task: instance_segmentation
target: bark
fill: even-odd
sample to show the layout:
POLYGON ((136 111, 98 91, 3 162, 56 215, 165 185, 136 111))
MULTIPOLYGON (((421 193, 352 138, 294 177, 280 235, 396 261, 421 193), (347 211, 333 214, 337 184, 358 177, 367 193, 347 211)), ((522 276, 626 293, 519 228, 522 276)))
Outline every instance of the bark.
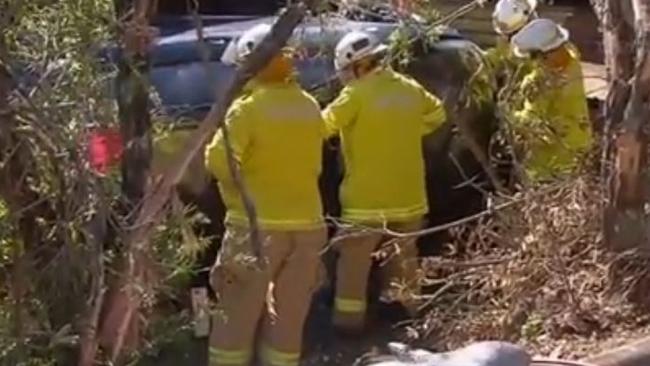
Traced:
POLYGON ((97 335, 100 321, 101 311, 104 304, 105 294, 105 271, 103 261, 103 244, 107 236, 107 226, 108 222, 107 213, 107 209, 103 204, 97 214, 89 224, 87 228, 86 236, 91 247, 95 248, 92 253, 94 262, 89 264, 89 270, 91 273, 92 283, 89 300, 87 304, 85 313, 82 320, 80 336, 80 348, 78 366, 93 366, 95 363, 99 342, 97 335))
MULTIPOLYGON (((14 137, 14 118, 9 102, 10 93, 12 88, 12 80, 6 69, 0 65, 0 197, 9 205, 9 209, 13 212, 19 203, 21 188, 18 183, 18 178, 23 175, 22 165, 18 165, 22 150, 14 137)), ((26 290, 25 285, 25 262, 22 241, 16 236, 12 242, 13 246, 11 251, 13 265, 10 277, 10 291, 13 304, 13 325, 12 334, 16 337, 18 350, 18 357, 24 357, 25 336, 23 330, 23 302, 26 290)), ((5 51, 4 38, 0 37, 0 52, 4 57, 5 51)), ((13 362, 26 361, 23 359, 18 359, 13 362)))
POLYGON ((610 83, 605 112, 606 116, 603 138, 603 177, 610 176, 609 166, 606 162, 610 160, 612 151, 610 144, 613 138, 612 133, 618 126, 622 120, 626 102, 629 96, 628 81, 632 78, 634 56, 632 47, 634 30, 630 24, 624 20, 624 11, 622 1, 628 0, 603 0, 601 3, 603 27, 603 39, 610 83))
POLYGON ((644 184, 646 171, 647 147, 646 121, 650 118, 650 108, 648 101, 650 94, 650 0, 632 0, 632 7, 634 15, 634 29, 626 35, 626 22, 620 9, 624 4, 619 0, 608 0, 609 8, 605 15, 615 25, 616 32, 609 33, 612 27, 606 28, 606 42, 611 73, 611 89, 608 98, 609 105, 608 122, 610 131, 616 131, 613 155, 614 165, 609 177, 609 201, 605 213, 605 239, 609 246, 619 250, 638 249, 650 253, 648 246, 645 209, 646 195, 644 184), (636 34, 636 42, 630 42, 627 37, 636 34), (635 43, 636 51, 630 49, 635 43))
POLYGON ((149 107, 147 71, 148 64, 146 58, 139 56, 120 62, 117 80, 118 96, 118 104, 120 120, 120 129, 125 143, 123 159, 121 163, 122 179, 122 191, 130 212, 136 209, 137 204, 143 199, 150 168, 152 155, 151 120, 149 112, 149 107))
MULTIPOLYGON (((134 224, 148 185, 152 156, 151 116, 149 112, 148 77, 148 48, 151 40, 147 34, 143 33, 148 31, 149 2, 145 0, 135 2, 128 0, 115 0, 115 6, 118 19, 128 18, 123 33, 123 56, 119 62, 116 82, 120 129, 124 145, 121 167, 122 178, 121 187, 127 215, 126 223, 129 227, 134 224)), ((97 298, 94 302, 93 309, 106 304, 100 327, 99 337, 103 346, 108 349, 114 363, 125 351, 133 351, 137 349, 140 336, 139 322, 137 317, 130 318, 126 323, 122 322, 124 310, 133 307, 127 289, 127 278, 119 277, 113 279, 104 302, 104 293, 102 289, 95 288, 97 298)), ((97 347, 99 341, 88 335, 86 343, 82 345, 82 356, 78 364, 85 366, 94 361, 97 347)), ((129 264, 128 252, 130 249, 127 244, 124 249, 124 258, 116 263, 117 273, 121 273, 129 264)), ((98 318, 95 311, 90 311, 91 322, 98 318)))

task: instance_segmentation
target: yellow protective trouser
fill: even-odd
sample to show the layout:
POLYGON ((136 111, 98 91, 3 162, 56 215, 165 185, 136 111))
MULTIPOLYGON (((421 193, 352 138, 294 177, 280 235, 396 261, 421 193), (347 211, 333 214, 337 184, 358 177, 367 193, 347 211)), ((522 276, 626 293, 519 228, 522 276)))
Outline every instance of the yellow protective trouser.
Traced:
MULTIPOLYGON (((417 257, 416 237, 396 239, 385 236, 380 233, 356 232, 347 230, 340 233, 336 246, 339 252, 339 257, 337 267, 336 292, 333 321, 335 327, 340 330, 348 332, 357 333, 364 329, 367 304, 367 288, 370 270, 373 262, 372 254, 376 251, 381 244, 389 240, 397 249, 395 254, 379 267, 383 293, 390 291, 391 287, 405 285, 412 294, 419 294, 420 289, 418 278, 419 265, 417 257)), ((399 232, 410 232, 419 230, 422 226, 422 221, 418 220, 413 222, 388 224, 388 229, 399 232)), ((407 309, 412 310, 412 304, 403 304, 407 309)))
POLYGON ((213 317, 210 339, 210 366, 235 365, 249 365, 254 358, 254 351, 257 345, 262 347, 261 360, 265 366, 297 366, 299 362, 304 321, 308 312, 313 292, 319 284, 322 271, 319 253, 327 241, 326 228, 306 231, 271 231, 263 233, 263 253, 268 263, 266 271, 259 270, 254 262, 247 228, 229 226, 226 231, 218 258, 211 272, 211 285, 217 294, 218 304, 213 317), (277 316, 272 318, 267 309, 267 300, 272 300, 277 316))

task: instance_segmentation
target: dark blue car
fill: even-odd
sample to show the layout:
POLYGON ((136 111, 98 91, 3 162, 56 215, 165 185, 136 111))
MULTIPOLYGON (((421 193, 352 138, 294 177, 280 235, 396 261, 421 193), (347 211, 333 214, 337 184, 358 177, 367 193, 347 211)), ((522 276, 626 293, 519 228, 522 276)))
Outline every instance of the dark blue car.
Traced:
MULTIPOLYGON (((155 25, 161 30, 151 54, 149 79, 158 96, 158 114, 176 121, 175 125, 192 126, 206 114, 217 95, 223 92, 228 80, 234 75, 235 67, 221 62, 221 57, 228 44, 256 24, 275 22, 277 16, 202 16, 204 43, 199 45, 196 27, 196 19, 191 16, 163 16, 158 19, 155 25), (204 49, 208 49, 206 61, 204 57, 204 49)), ((358 21, 333 16, 309 18, 297 27, 294 34, 301 56, 295 61, 300 84, 324 103, 332 99, 337 91, 337 81, 333 63, 333 49, 340 38, 347 33, 356 30, 366 31, 385 41, 398 26, 397 22, 358 21)), ((186 128, 169 130, 155 137, 154 168, 163 168, 183 146, 185 140, 191 132, 186 128)), ((185 182, 199 189, 206 180, 203 171, 201 157, 197 157, 194 168, 189 170, 193 176, 187 176, 185 182)), ((118 57, 119 53, 112 53, 110 58, 118 57)), ((450 33, 449 37, 458 37, 450 33)))
MULTIPOLYGON (((208 108, 225 83, 234 74, 234 67, 221 62, 220 58, 228 43, 236 39, 244 32, 258 23, 272 23, 276 17, 262 17, 232 21, 226 18, 224 23, 204 26, 205 45, 209 50, 208 70, 201 57, 196 31, 193 26, 188 28, 176 27, 174 33, 165 30, 164 25, 162 35, 156 42, 156 46, 152 54, 150 78, 161 99, 165 111, 175 116, 198 116, 208 108)), ((374 34, 381 39, 386 39, 396 27, 396 23, 360 22, 339 18, 329 18, 323 21, 316 19, 310 19, 298 26, 294 34, 300 45, 302 57, 297 60, 298 79, 304 88, 311 91, 316 91, 335 79, 335 75, 331 53, 337 41, 345 34, 354 30, 363 30, 374 34)))

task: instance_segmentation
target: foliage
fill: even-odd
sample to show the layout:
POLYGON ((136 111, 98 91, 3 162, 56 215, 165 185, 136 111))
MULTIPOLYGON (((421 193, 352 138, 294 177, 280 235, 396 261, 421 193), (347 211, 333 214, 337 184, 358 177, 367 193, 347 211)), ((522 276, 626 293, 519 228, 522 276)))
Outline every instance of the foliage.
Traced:
POLYGON ((425 295, 421 298, 428 315, 414 326, 422 344, 438 344, 441 348, 452 349, 476 339, 506 339, 523 344, 540 354, 566 358, 582 357, 600 351, 605 341, 617 344, 627 341, 630 332, 647 333, 650 323, 647 313, 648 302, 642 294, 648 282, 647 260, 629 260, 635 253, 615 254, 605 249, 602 242, 600 213, 603 200, 599 182, 587 174, 550 185, 534 187, 512 198, 516 204, 502 211, 498 211, 478 225, 456 229, 454 237, 443 257, 424 260, 425 283, 436 289, 433 295, 425 295))
MULTIPOLYGON (((22 145, 27 147, 27 174, 20 178, 29 191, 34 193, 42 204, 23 201, 24 207, 9 211, 4 205, 0 205, 0 279, 8 279, 7 271, 20 260, 24 265, 20 281, 28 285, 20 300, 3 291, 0 295, 0 363, 45 365, 56 360, 62 362, 77 344, 80 331, 103 266, 109 266, 120 250, 120 241, 127 229, 125 207, 122 203, 118 171, 104 177, 96 176, 89 168, 85 149, 88 133, 95 127, 117 127, 117 109, 113 98, 112 81, 117 71, 100 58, 103 49, 116 39, 117 25, 111 0, 70 0, 52 1, 13 1, 14 21, 4 34, 9 59, 2 59, 19 87, 11 98, 16 126, 13 131, 22 145), (31 242, 23 242, 15 224, 17 219, 28 216, 35 220, 34 232, 39 236, 31 242), (17 259, 12 249, 17 243, 24 244, 24 252, 17 259), (23 306, 18 310, 11 305, 19 300, 23 306), (33 203, 38 209, 29 209, 33 203), (18 318, 21 324, 14 325, 18 318)), ((161 263, 167 285, 182 287, 189 277, 192 252, 201 249, 202 242, 194 242, 192 251, 178 250, 181 243, 188 242, 187 231, 194 221, 181 215, 161 227, 154 242, 156 260, 161 263)), ((160 301, 175 296, 168 288, 160 288, 160 301)))
MULTIPOLYGON (((112 0, 13 1, 16 16, 13 26, 3 34, 9 47, 11 75, 22 84, 12 100, 18 127, 14 130, 28 149, 31 163, 24 182, 46 205, 52 216, 37 212, 35 230, 41 235, 36 242, 23 243, 15 224, 18 215, 0 202, 0 280, 9 280, 9 270, 16 265, 16 252, 26 261, 25 282, 29 284, 23 299, 14 299, 7 289, 0 290, 0 363, 49 365, 76 346, 80 328, 101 264, 108 264, 120 253, 121 239, 129 229, 120 192, 118 171, 100 178, 89 171, 83 144, 90 129, 97 126, 117 126, 117 114, 110 83, 116 71, 98 59, 99 50, 117 37, 112 0), (102 214, 106 216, 113 240, 94 242, 91 238, 102 214)), ((500 258, 500 262, 474 268, 446 267, 433 260, 425 263, 429 285, 443 285, 438 295, 425 299, 430 315, 417 326, 423 335, 437 333, 448 347, 484 335, 510 337, 540 348, 548 339, 557 340, 556 328, 571 333, 594 333, 593 326, 605 332, 617 331, 616 321, 632 322, 637 314, 631 304, 617 294, 609 295, 613 281, 605 269, 614 259, 604 254, 596 244, 600 242, 597 217, 600 197, 591 182, 577 180, 558 188, 554 195, 538 196, 539 191, 526 192, 521 204, 473 230, 460 232, 449 257, 453 262, 500 258), (588 312, 604 308, 612 310, 595 321, 588 312), (532 303, 517 301, 540 298, 532 303)), ((163 308, 149 325, 147 345, 135 358, 156 356, 162 345, 187 336, 187 314, 176 309, 192 271, 193 260, 210 238, 196 238, 190 227, 200 219, 175 206, 173 215, 159 226, 153 241, 155 262, 159 265, 163 285, 149 306, 163 308)), ((404 20, 404 26, 391 38, 392 60, 403 67, 411 61, 413 34, 421 35, 425 49, 437 40, 442 29, 404 20)), ((491 101, 493 80, 488 77, 484 61, 467 59, 477 67, 469 87, 469 96, 491 101)), ((499 114, 508 116, 518 84, 514 80, 499 93, 499 114)), ((418 13, 430 24, 441 17, 427 1, 416 2, 418 13)), ((613 271, 630 283, 636 278, 628 273, 642 266, 613 271)))

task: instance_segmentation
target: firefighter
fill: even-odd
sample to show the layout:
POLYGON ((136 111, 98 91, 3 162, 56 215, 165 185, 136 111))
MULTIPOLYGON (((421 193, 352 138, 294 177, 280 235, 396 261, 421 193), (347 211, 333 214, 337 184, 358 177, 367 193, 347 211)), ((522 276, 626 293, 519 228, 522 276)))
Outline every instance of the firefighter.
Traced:
MULTIPOLYGON (((511 38, 531 20, 537 18, 536 12, 537 0, 499 0, 496 5, 492 15, 492 19, 494 30, 498 34, 496 46, 490 49, 486 53, 486 59, 494 74, 502 78, 507 71, 512 73, 516 72, 516 68, 521 66, 526 67, 525 63, 512 56, 510 45, 511 38)), ((528 70, 523 70, 519 73, 524 73, 528 70)))
POLYGON ((548 180, 571 172, 576 166, 579 159, 590 147, 593 140, 584 86, 579 53, 569 42, 569 34, 567 30, 549 19, 536 19, 529 23, 512 38, 512 49, 516 57, 530 59, 533 70, 522 81, 520 94, 524 99, 512 120, 527 175, 533 182, 548 180))
MULTIPOLYGON (((312 294, 319 282, 321 268, 319 254, 327 240, 317 180, 320 174, 323 122, 317 102, 302 90, 294 79, 291 51, 285 48, 256 75, 250 90, 235 101, 227 112, 226 124, 233 153, 248 191, 254 202, 263 238, 262 254, 267 264, 263 271, 250 262, 253 257, 247 220, 241 194, 231 176, 225 151, 223 130, 218 131, 206 150, 205 163, 208 170, 217 178, 220 190, 227 208, 225 236, 215 264, 211 271, 211 283, 218 300, 210 337, 210 366, 249 365, 256 356, 267 366, 298 366, 300 357, 302 333, 312 294), (269 309, 274 309, 277 317, 273 316, 269 309)), ((238 42, 238 59, 243 59, 271 31, 268 25, 260 25, 246 32, 238 42)))
MULTIPOLYGON (((346 86, 335 101, 324 110, 327 136, 340 135, 345 171, 339 194, 342 207, 342 220, 356 227, 372 227, 371 233, 362 229, 340 231, 334 245, 339 253, 333 323, 337 329, 349 334, 357 334, 363 330, 367 306, 366 295, 367 283, 372 263, 372 254, 387 238, 379 231, 383 228, 404 232, 410 232, 420 229, 428 209, 425 188, 425 176, 422 149, 422 136, 432 131, 445 121, 446 116, 442 103, 416 82, 382 65, 383 57, 387 48, 368 33, 352 32, 342 38, 335 49, 335 68, 346 86)), ((417 294, 419 287, 417 283, 417 250, 414 236, 394 241, 395 255, 381 267, 383 282, 383 298, 388 302, 396 303, 394 293, 397 287, 404 285, 417 294)), ((413 310, 412 304, 405 301, 406 310, 413 310)))

